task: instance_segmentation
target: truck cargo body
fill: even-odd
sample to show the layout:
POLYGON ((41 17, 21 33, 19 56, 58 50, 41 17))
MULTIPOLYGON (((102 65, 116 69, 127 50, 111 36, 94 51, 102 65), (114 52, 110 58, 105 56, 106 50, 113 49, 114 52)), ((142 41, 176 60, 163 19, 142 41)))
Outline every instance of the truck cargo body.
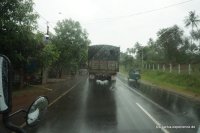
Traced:
POLYGON ((119 70, 119 62, 120 48, 115 46, 107 45, 92 45, 94 46, 90 46, 88 50, 88 64, 89 76, 90 80, 107 80, 112 81, 110 80, 115 80, 116 75, 119 70))

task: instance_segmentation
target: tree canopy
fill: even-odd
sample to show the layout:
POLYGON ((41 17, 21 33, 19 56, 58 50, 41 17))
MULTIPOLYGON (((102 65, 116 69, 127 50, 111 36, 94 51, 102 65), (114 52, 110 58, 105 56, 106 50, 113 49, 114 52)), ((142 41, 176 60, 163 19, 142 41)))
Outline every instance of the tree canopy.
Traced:
POLYGON ((20 75, 21 87, 22 87, 27 74, 34 73, 40 71, 42 75, 43 71, 48 71, 48 68, 58 68, 58 70, 62 70, 63 68, 67 68, 71 69, 80 67, 81 64, 86 64, 87 56, 87 48, 90 43, 87 32, 81 26, 79 22, 68 19, 58 22, 55 28, 56 35, 50 34, 50 39, 47 41, 45 41, 45 33, 37 32, 37 19, 39 18, 39 14, 37 14, 33 8, 34 3, 33 0, 3 0, 0 4, 0 49, 0 53, 5 55, 9 57, 13 65, 14 71, 20 75))
POLYGON ((19 68, 24 66, 24 64, 28 62, 29 57, 34 54, 35 54, 36 48, 35 50, 36 45, 34 39, 34 35, 33 30, 35 30, 37 26, 37 18, 39 17, 37 13, 33 12, 33 4, 34 4, 32 0, 27 1, 17 0, 18 1, 14 0, 9 1, 5 0, 0 4, 0 36, 1 48, 0 52, 3 54, 7 55, 11 60, 13 62, 14 66, 19 68))
POLYGON ((87 55, 88 45, 90 44, 90 40, 88 39, 88 35, 86 31, 87 30, 83 30, 79 22, 75 21, 71 19, 66 19, 62 21, 60 21, 58 22, 56 27, 55 28, 56 35, 54 36, 53 41, 57 48, 60 53, 59 57, 55 64, 55 65, 60 72, 61 72, 63 68, 74 69, 78 68, 81 64, 85 64, 87 60, 87 55))
MULTIPOLYGON (((195 11, 190 11, 188 16, 185 17, 184 21, 183 21, 186 27, 192 26, 191 27, 190 37, 184 34, 184 30, 177 25, 174 25, 170 27, 160 29, 157 33, 157 37, 154 41, 151 37, 146 44, 141 44, 138 42, 135 43, 132 48, 127 48, 127 52, 123 53, 123 57, 120 57, 124 59, 126 53, 127 57, 130 53, 133 53, 132 57, 134 58, 134 65, 137 65, 141 67, 142 63, 142 62, 147 63, 152 63, 169 64, 167 63, 178 64, 195 63, 195 64, 200 62, 200 32, 198 28, 199 23, 200 25, 200 20, 198 15, 197 15, 195 11)), ((126 60, 128 61, 129 59, 126 60)))

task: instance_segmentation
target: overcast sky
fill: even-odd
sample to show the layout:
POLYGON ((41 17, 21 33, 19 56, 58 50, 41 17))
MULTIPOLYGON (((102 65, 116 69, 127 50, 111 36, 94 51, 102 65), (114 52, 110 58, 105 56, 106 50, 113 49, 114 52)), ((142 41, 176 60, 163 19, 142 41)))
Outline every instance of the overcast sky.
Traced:
POLYGON ((55 26, 57 21, 66 18, 71 18, 81 23, 82 27, 86 29, 89 34, 89 38, 92 42, 92 44, 109 44, 119 46, 123 52, 129 47, 129 48, 134 46, 135 42, 139 42, 145 45, 150 37, 156 39, 156 34, 159 29, 168 27, 176 24, 183 28, 184 28, 184 24, 183 19, 187 16, 189 11, 195 11, 200 17, 200 0, 34 0, 35 4, 35 9, 41 16, 39 21, 39 30, 45 31, 46 27, 46 20, 49 21, 50 31, 54 33, 53 27, 55 26))

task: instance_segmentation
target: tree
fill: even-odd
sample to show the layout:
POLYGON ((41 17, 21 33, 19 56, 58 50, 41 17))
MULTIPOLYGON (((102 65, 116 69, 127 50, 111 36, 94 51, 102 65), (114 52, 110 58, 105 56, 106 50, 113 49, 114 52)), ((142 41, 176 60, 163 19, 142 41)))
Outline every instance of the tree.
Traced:
POLYGON ((48 71, 50 66, 55 62, 56 62, 59 57, 59 53, 60 54, 56 47, 51 43, 49 43, 46 45, 45 46, 41 52, 40 57, 41 65, 42 75, 41 73, 42 77, 42 83, 46 83, 46 80, 48 76, 48 71))
POLYGON ((192 44, 193 42, 192 38, 193 39, 194 37, 195 39, 194 32, 195 34, 194 27, 196 27, 198 31, 198 24, 200 23, 200 19, 198 15, 196 15, 195 11, 190 11, 188 16, 187 16, 184 21, 185 23, 186 28, 187 27, 191 26, 192 30, 191 31, 191 38, 192 36, 191 41, 192 44))
POLYGON ((198 63, 198 60, 200 59, 197 59, 198 55, 198 48, 194 43, 190 43, 190 42, 188 37, 184 37, 183 40, 183 44, 180 48, 179 46, 180 57, 181 55, 180 59, 181 63, 198 63))
MULTIPOLYGON (((135 64, 141 64, 142 56, 145 63, 199 63, 200 59, 200 44, 198 47, 195 43, 191 42, 189 37, 185 36, 184 35, 184 31, 181 29, 176 25, 174 25, 174 26, 166 28, 160 29, 157 33, 157 38, 155 42, 151 37, 147 43, 147 45, 142 47, 140 43, 137 42, 134 47, 135 48, 128 48, 126 53, 130 53, 132 49, 135 54, 136 59, 134 63, 135 64)), ((189 16, 185 18, 184 23, 185 21, 185 26, 187 27, 191 26, 192 28, 191 35, 194 40, 199 41, 200 39, 200 30, 198 29, 198 25, 200 22, 199 16, 197 15, 196 15, 195 11, 191 11, 190 13, 189 11, 189 16)))
POLYGON ((74 71, 79 67, 81 63, 86 63, 87 57, 87 53, 88 45, 90 44, 90 40, 88 39, 88 35, 86 31, 87 30, 83 30, 79 22, 75 21, 74 21, 71 19, 66 19, 62 21, 60 21, 58 22, 56 27, 55 30, 56 34, 53 40, 53 42, 56 46, 60 53, 60 55, 58 59, 55 64, 56 69, 58 70, 59 76, 60 77, 61 77, 63 68, 68 68, 69 70, 76 69, 72 71, 74 71))
POLYGON ((200 45, 200 30, 199 29, 196 31, 191 32, 191 35, 194 40, 199 41, 199 47, 200 45))
POLYGON ((180 57, 179 46, 180 48, 182 44, 183 45, 182 37, 183 35, 183 30, 182 30, 176 25, 173 26, 168 28, 165 28, 158 31, 157 36, 158 34, 158 38, 156 42, 162 49, 163 47, 164 53, 164 55, 166 62, 171 63, 175 63, 179 61, 180 57))
POLYGON ((120 53, 120 65, 124 66, 125 70, 128 71, 132 68, 134 67, 138 67, 138 66, 133 56, 129 55, 126 51, 125 53, 121 52, 120 53))
POLYGON ((164 59, 164 55, 163 54, 164 52, 162 47, 152 39, 150 38, 148 42, 147 41, 147 46, 145 46, 143 52, 144 50, 144 61, 150 63, 163 63, 164 59))
POLYGON ((15 69, 19 71, 21 79, 21 87, 23 86, 23 82, 25 70, 25 68, 31 57, 35 55, 36 47, 36 43, 35 45, 33 30, 35 30, 37 26, 37 22, 36 21, 38 17, 38 15, 37 14, 33 12, 33 6, 34 4, 32 0, 23 1, 21 0, 11 0, 9 1, 5 0, 0 3, 0 43, 1 47, 0 52, 3 54, 7 55, 11 60, 15 69))
POLYGON ((198 15, 196 15, 195 11, 190 11, 188 16, 187 16, 184 21, 185 23, 186 28, 187 27, 191 26, 192 30, 192 33, 194 31, 194 27, 198 28, 198 24, 200 23, 200 20, 198 15))

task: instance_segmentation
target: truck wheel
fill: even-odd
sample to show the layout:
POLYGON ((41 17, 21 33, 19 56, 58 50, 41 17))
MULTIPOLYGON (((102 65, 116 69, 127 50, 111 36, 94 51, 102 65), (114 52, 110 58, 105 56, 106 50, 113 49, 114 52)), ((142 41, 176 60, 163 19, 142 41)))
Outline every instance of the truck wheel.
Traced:
POLYGON ((95 83, 93 79, 89 79, 88 84, 89 82, 89 88, 94 88, 95 83))
POLYGON ((112 80, 111 82, 112 84, 116 84, 116 80, 112 80))
POLYGON ((89 79, 89 83, 93 83, 95 81, 93 79, 89 79))
POLYGON ((112 81, 111 78, 112 77, 108 77, 107 79, 110 83, 112 81))

